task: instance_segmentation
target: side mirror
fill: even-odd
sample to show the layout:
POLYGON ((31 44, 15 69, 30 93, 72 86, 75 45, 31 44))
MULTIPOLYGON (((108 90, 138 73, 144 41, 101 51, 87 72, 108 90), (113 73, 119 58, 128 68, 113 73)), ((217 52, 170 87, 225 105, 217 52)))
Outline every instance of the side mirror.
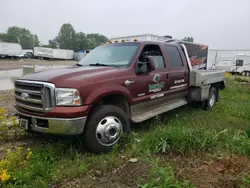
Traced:
POLYGON ((144 57, 140 57, 138 63, 137 61, 136 69, 136 73, 138 74, 150 72, 154 70, 155 70, 155 66, 153 57, 151 56, 146 56, 144 57))
POLYGON ((147 56, 148 60, 148 70, 149 72, 155 70, 155 66, 154 59, 152 56, 147 56))

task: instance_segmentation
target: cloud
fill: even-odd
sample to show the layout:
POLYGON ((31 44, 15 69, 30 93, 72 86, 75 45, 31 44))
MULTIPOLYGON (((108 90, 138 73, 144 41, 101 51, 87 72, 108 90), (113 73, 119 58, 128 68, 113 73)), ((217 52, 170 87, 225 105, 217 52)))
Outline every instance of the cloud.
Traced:
POLYGON ((43 43, 47 43, 49 39, 54 38, 57 34, 62 23, 71 23, 74 27, 76 31, 81 31, 85 33, 100 33, 110 37, 115 37, 148 33, 160 35, 171 35, 176 38, 182 38, 186 36, 192 36, 196 42, 207 44, 212 48, 221 49, 250 49, 250 13, 249 9, 250 5, 250 0, 219 0, 221 1, 212 0, 208 1, 204 0, 153 0, 128 0, 124 1, 110 0, 103 1, 99 0, 84 1, 80 0, 45 0, 41 1, 27 0, 23 1, 11 0, 0 0, 0 32, 5 32, 9 26, 18 26, 27 28, 38 35, 40 39, 43 43))

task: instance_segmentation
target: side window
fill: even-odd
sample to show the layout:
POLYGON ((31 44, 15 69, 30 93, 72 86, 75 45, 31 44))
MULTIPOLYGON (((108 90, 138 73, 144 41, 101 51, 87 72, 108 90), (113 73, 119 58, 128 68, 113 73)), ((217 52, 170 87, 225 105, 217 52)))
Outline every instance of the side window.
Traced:
POLYGON ((169 60, 170 67, 175 68, 179 67, 183 67, 184 66, 179 52, 177 48, 178 47, 172 46, 165 46, 165 49, 167 53, 167 56, 169 60))
POLYGON ((165 65, 162 53, 161 52, 160 47, 157 45, 146 45, 141 53, 141 56, 153 56, 156 69, 157 68, 164 68, 165 66, 165 65))

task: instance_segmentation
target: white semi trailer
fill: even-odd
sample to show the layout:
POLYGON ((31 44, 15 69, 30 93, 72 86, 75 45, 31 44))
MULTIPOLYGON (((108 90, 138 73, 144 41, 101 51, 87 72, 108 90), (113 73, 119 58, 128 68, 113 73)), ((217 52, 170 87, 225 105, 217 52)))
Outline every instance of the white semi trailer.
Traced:
POLYGON ((34 56, 35 56, 39 58, 43 58, 56 59, 60 59, 69 60, 73 59, 74 53, 74 51, 72 50, 60 49, 56 49, 41 47, 34 47, 34 56))
POLYGON ((22 48, 20 44, 18 43, 2 42, 0 42, 0 57, 4 58, 5 57, 18 57, 21 53, 22 55, 22 48))

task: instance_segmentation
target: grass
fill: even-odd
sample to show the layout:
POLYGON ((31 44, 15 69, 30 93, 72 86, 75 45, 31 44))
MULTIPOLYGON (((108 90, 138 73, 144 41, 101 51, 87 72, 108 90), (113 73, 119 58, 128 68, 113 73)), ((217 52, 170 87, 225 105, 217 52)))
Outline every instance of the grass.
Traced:
MULTIPOLYGON (((158 125, 152 130, 143 135, 144 139, 141 145, 143 149, 150 149, 151 147, 157 150, 157 145, 163 141, 170 147, 184 152, 191 149, 203 150, 218 149, 226 149, 226 141, 232 141, 232 144, 236 144, 238 139, 247 140, 250 132, 250 115, 249 111, 250 107, 250 102, 249 98, 250 94, 250 87, 242 86, 233 83, 233 80, 227 79, 227 89, 221 92, 219 101, 213 109, 206 111, 188 106, 175 110, 167 114, 168 116, 168 123, 160 126, 158 125), (154 144, 154 146, 150 145, 154 144)), ((235 148, 232 145, 227 147, 235 148)), ((247 145, 249 144, 243 142, 247 145)))
POLYGON ((142 188, 165 187, 163 188, 167 187, 186 188, 190 188, 194 187, 188 180, 184 180, 180 181, 176 179, 173 168, 169 165, 165 167, 160 167, 158 163, 160 162, 157 160, 152 160, 153 166, 150 171, 149 182, 140 186, 142 188))
MULTIPOLYGON (((196 152, 207 153, 215 155, 223 153, 233 153, 250 157, 250 115, 249 111, 250 107, 250 87, 245 85, 236 84, 233 77, 229 77, 227 81, 226 89, 220 93, 220 100, 213 109, 207 111, 196 107, 186 106, 172 111, 166 114, 139 125, 135 125, 132 133, 123 147, 116 147, 111 153, 103 155, 94 155, 85 152, 79 140, 60 139, 56 141, 49 141, 33 146, 29 149, 25 148, 10 148, 6 157, 0 161, 0 184, 5 187, 46 187, 60 184, 62 182, 72 179, 87 177, 90 172, 96 171, 100 174, 110 173, 122 164, 128 162, 127 158, 135 157, 142 161, 142 164, 149 164, 151 167, 148 172, 149 176, 145 178, 139 186, 144 188, 155 187, 195 187, 190 181, 176 176, 175 170, 169 163, 160 164, 155 154, 166 154, 174 152, 181 156, 185 156, 190 152, 196 152), (120 156, 125 156, 127 159, 121 160, 120 156)), ((250 181, 249 174, 248 172, 237 178, 240 179, 238 186, 245 187, 250 181)))

